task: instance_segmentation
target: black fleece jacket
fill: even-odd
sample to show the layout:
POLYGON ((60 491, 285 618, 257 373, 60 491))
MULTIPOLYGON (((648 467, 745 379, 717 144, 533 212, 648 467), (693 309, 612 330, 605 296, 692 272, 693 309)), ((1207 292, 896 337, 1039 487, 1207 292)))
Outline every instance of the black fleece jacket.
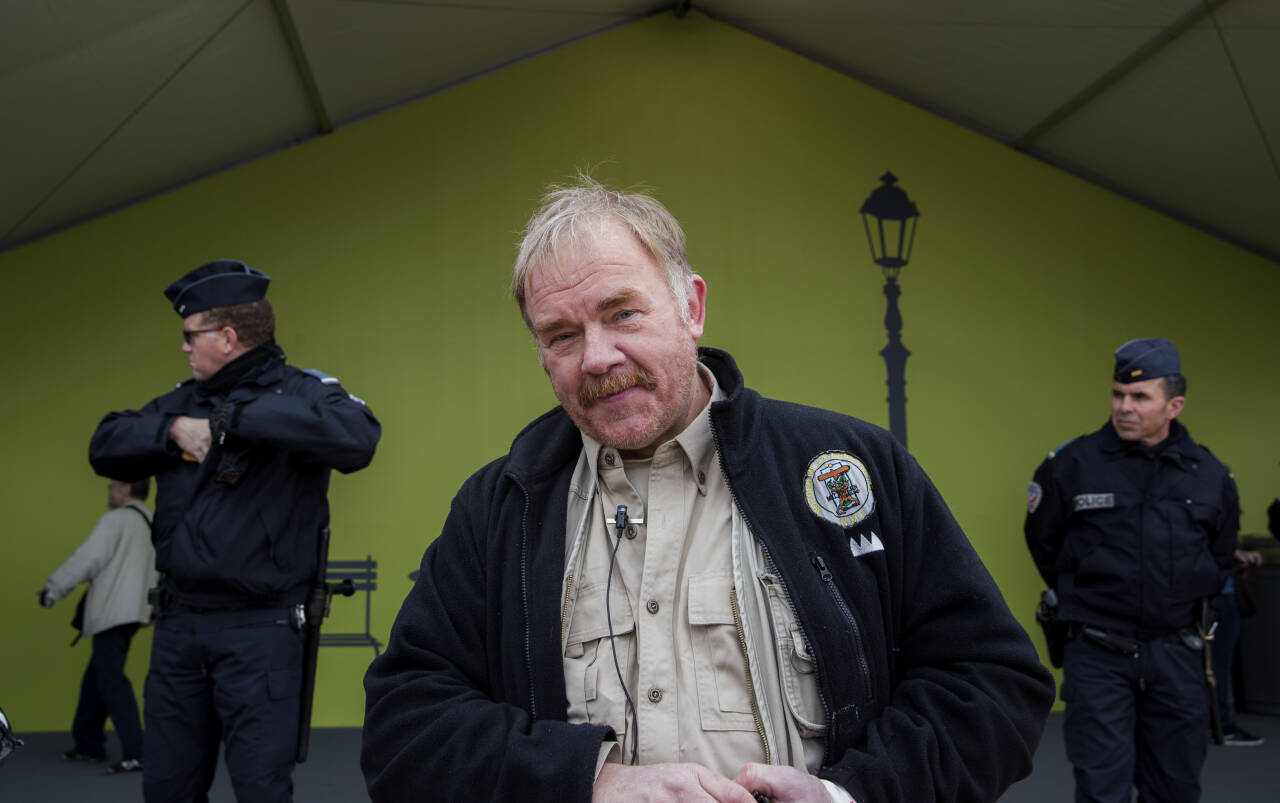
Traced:
MULTIPOLYGON (((729 398, 711 406, 712 431, 732 497, 785 584, 816 662, 828 728, 822 775, 846 787, 860 803, 937 800, 990 801, 1028 772, 1053 696, 1053 680, 936 489, 912 457, 883 429, 843 415, 762 398, 747 388, 728 353, 702 348, 699 354, 729 398), (830 450, 852 454, 866 466, 874 503, 872 514, 848 529, 819 517, 805 499, 806 472, 815 457, 830 450), (850 539, 867 544, 874 533, 884 548, 855 555, 850 539)), ((375 660, 364 677, 367 696, 362 765, 373 801, 446 800, 589 801, 599 745, 613 733, 607 726, 567 723, 559 627, 568 484, 581 449, 580 434, 560 407, 533 422, 514 440, 509 454, 476 472, 458 492, 441 535, 424 554, 420 576, 398 615, 385 653, 375 660)))

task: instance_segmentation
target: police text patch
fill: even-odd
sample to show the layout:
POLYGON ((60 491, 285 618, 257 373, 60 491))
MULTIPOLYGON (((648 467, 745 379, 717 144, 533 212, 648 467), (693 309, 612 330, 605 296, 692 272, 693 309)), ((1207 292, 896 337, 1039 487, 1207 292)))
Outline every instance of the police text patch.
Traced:
POLYGON ((1093 493, 1091 494, 1079 494, 1074 497, 1073 511, 1077 512, 1085 510, 1104 509, 1115 507, 1114 493, 1093 493))

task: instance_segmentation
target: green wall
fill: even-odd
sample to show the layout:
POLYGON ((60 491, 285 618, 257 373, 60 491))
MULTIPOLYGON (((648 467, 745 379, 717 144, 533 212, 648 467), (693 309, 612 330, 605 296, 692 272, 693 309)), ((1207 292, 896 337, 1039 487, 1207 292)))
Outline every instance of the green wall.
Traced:
MULTIPOLYGON (((174 277, 211 258, 234 256, 273 275, 279 339, 295 364, 331 372, 371 405, 385 429, 372 467, 332 481, 333 558, 373 556, 380 563, 372 629, 384 640, 423 550, 439 530, 454 491, 474 469, 501 454, 520 426, 555 402, 505 287, 517 237, 543 187, 587 165, 607 184, 651 186, 687 228, 692 263, 710 285, 706 343, 732 350, 751 384, 766 394, 840 410, 886 426, 882 279, 869 254, 857 209, 889 168, 922 209, 913 259, 901 276, 910 442, 1026 625, 1040 586, 1020 536, 1026 484, 1044 452, 1106 420, 1112 349, 1130 337, 1160 335, 1179 342, 1191 386, 1185 423, 1236 470, 1249 532, 1265 528, 1264 505, 1279 491, 1275 301, 1280 295, 1280 268, 697 13, 681 21, 663 14, 537 58, 0 256, 0 333, 8 345, 0 405, 5 459, 0 462, 0 507, 6 514, 0 593, 5 612, 0 702, 21 731, 67 729, 89 646, 69 648, 71 603, 43 612, 32 601, 47 576, 78 545, 104 507, 106 483, 86 465, 87 440, 105 411, 138 406, 187 376, 176 319, 160 292, 174 277)), ((350 726, 361 722, 367 649, 324 649, 315 723, 350 726)), ((359 600, 335 600, 334 630, 361 629, 364 608, 359 600)), ((149 629, 135 643, 128 670, 140 691, 150 644, 149 629)))

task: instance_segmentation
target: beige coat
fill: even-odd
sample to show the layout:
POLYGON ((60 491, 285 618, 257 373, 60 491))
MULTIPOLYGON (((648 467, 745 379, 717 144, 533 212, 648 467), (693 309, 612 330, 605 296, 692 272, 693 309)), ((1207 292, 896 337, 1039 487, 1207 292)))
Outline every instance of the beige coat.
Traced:
POLYGON ((158 583, 150 526, 151 512, 142 502, 134 500, 103 515, 84 542, 48 580, 44 589, 55 599, 66 597, 79 583, 91 582, 86 601, 83 634, 88 637, 116 626, 133 622, 146 623, 152 620, 152 609, 147 600, 147 591, 158 583))

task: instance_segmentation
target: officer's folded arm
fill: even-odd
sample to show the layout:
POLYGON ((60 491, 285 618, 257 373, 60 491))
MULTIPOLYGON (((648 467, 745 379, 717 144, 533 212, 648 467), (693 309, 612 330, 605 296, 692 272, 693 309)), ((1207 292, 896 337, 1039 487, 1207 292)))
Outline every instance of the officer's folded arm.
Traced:
POLYGON ((153 400, 141 410, 128 410, 109 413, 100 422, 91 439, 89 451, 90 462, 96 473, 125 481, 133 481, 155 475, 171 465, 180 454, 169 437, 169 429, 173 416, 160 411, 153 400))
POLYGON ((364 468, 371 461, 381 433, 380 425, 363 403, 350 396, 337 385, 322 385, 316 380, 305 378, 297 381, 314 384, 318 389, 310 390, 307 395, 277 394, 264 395, 246 403, 234 405, 224 425, 226 434, 252 442, 261 442, 308 458, 344 473, 364 468))

